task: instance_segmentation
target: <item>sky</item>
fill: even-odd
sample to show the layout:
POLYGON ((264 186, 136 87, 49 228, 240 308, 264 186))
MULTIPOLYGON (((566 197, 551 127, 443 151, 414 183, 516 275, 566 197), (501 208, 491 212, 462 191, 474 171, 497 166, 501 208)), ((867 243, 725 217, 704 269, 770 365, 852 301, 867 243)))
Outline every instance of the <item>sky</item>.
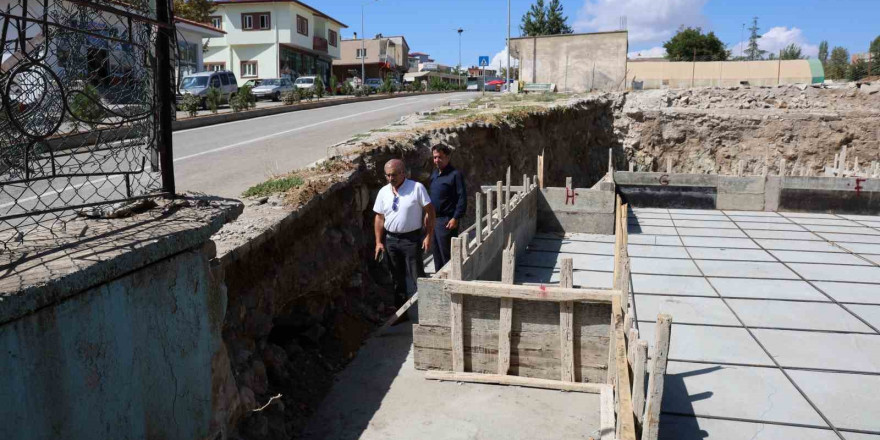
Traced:
MULTIPOLYGON (((626 16, 630 56, 663 56, 662 44, 672 36, 680 26, 700 26, 704 32, 712 31, 738 56, 741 41, 748 38, 752 18, 757 16, 760 36, 759 47, 770 52, 776 52, 792 42, 800 45, 805 55, 816 57, 820 40, 828 40, 830 48, 841 45, 851 53, 866 52, 871 40, 880 35, 880 0, 561 0, 564 11, 575 32, 590 32, 620 29, 620 16, 626 16)), ((489 56, 493 64, 506 63, 505 41, 507 33, 507 0, 344 0, 329 2, 314 0, 303 1, 350 26, 342 31, 342 38, 351 38, 354 32, 372 37, 376 34, 405 36, 411 50, 430 54, 437 62, 452 66, 459 64, 459 38, 455 29, 464 28, 461 39, 461 62, 462 66, 477 65, 479 56, 489 56), (361 31, 361 9, 364 13, 364 32, 361 31)), ((519 36, 519 22, 534 0, 511 0, 511 37, 519 36)))

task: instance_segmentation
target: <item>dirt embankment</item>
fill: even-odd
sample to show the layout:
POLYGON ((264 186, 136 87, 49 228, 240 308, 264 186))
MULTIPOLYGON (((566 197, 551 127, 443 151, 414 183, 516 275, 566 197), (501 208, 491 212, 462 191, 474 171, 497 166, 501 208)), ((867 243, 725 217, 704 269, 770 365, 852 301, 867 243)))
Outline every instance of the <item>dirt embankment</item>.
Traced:
POLYGON ((785 158, 789 174, 796 163, 800 167, 811 165, 812 175, 820 175, 825 165, 830 165, 842 146, 847 145, 849 161, 858 156, 861 165, 880 158, 880 96, 877 85, 864 84, 859 88, 852 86, 831 89, 807 86, 709 88, 628 93, 622 98, 624 102, 615 118, 615 130, 628 155, 640 170, 665 170, 667 156, 672 158, 675 172, 688 172, 732 174, 739 160, 744 160, 746 173, 761 174, 765 161, 771 173, 777 173, 780 158, 785 158))

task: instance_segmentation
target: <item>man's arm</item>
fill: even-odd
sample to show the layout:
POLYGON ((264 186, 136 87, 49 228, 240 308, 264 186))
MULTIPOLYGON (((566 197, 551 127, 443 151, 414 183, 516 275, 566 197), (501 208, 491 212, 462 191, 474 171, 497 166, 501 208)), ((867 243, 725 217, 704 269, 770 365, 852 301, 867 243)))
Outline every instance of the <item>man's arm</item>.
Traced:
POLYGON ((454 181, 455 186, 458 199, 457 198, 456 208, 454 212, 453 219, 451 219, 447 225, 447 229, 454 229, 458 227, 458 221, 466 215, 467 209, 467 192, 463 174, 457 170, 454 181))
POLYGON ((431 202, 423 207, 425 214, 425 226, 427 234, 423 242, 423 247, 424 251, 428 251, 430 248, 434 233, 435 215, 436 217, 435 208, 431 202))
POLYGON ((384 245, 382 241, 382 238, 384 230, 384 215, 377 213, 374 222, 374 231, 376 244, 374 258, 377 259, 379 255, 380 251, 384 251, 384 245))

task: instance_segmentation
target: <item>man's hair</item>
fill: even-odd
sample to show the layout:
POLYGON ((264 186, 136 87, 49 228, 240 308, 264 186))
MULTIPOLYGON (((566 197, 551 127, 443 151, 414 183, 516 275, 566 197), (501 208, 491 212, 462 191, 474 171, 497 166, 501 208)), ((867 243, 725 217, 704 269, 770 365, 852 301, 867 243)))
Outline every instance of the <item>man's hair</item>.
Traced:
POLYGON ((432 152, 436 151, 440 151, 441 152, 445 155, 447 156, 451 155, 452 150, 446 145, 442 144, 437 144, 432 147, 432 152))

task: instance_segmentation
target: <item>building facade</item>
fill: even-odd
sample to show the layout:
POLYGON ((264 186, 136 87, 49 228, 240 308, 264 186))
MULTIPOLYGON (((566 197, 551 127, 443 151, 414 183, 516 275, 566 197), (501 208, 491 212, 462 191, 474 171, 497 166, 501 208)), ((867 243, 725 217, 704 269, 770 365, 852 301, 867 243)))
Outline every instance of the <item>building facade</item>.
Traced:
POLYGON ((348 39, 341 42, 339 59, 333 61, 333 74, 341 81, 352 77, 359 78, 361 74, 362 61, 367 78, 383 78, 389 73, 395 78, 399 79, 409 70, 409 62, 408 58, 409 50, 408 44, 403 36, 386 37, 378 35, 371 39, 348 39))
POLYGON ((208 39, 204 60, 205 70, 229 70, 235 73, 240 85, 253 78, 277 78, 285 76, 292 78, 309 75, 320 76, 325 83, 329 82, 332 62, 340 56, 340 32, 347 25, 297 0, 214 0, 217 7, 215 15, 211 17, 211 24, 227 33, 224 37, 208 39))
POLYGON ((188 75, 199 72, 204 70, 203 39, 222 38, 225 34, 225 32, 210 25, 193 21, 175 16, 175 23, 177 34, 178 49, 177 66, 177 81, 180 82, 182 78, 188 75))
POLYGON ((629 62, 627 68, 627 87, 635 89, 654 89, 700 87, 717 86, 726 87, 746 84, 754 86, 773 86, 781 84, 810 83, 824 83, 824 69, 820 61, 816 59, 800 60, 774 60, 707 62, 632 61, 629 62))

